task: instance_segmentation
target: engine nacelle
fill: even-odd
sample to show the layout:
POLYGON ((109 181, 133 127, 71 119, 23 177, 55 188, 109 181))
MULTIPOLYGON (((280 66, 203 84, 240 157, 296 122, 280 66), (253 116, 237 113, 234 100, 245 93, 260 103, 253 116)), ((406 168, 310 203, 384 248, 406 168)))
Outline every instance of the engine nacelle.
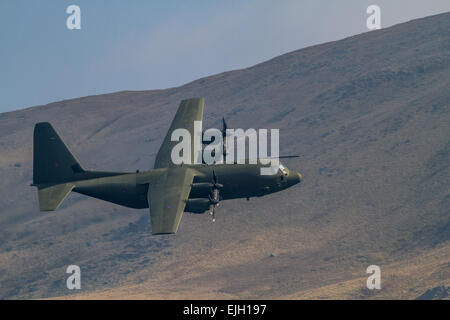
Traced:
POLYGON ((185 212, 195 213, 198 214, 202 214, 210 208, 210 201, 209 199, 201 198, 195 198, 193 199, 189 199, 186 201, 185 212))
POLYGON ((210 193, 211 193, 211 189, 213 186, 213 184, 211 183, 206 182, 202 183, 194 183, 191 185, 191 189, 190 193, 189 198, 194 198, 192 199, 199 198, 207 198, 210 193))

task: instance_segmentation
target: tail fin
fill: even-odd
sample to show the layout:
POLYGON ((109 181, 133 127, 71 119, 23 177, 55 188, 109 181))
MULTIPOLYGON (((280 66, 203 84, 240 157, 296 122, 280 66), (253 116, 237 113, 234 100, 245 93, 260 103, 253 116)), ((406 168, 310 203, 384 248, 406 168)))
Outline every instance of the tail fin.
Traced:
POLYGON ((33 181, 33 185, 48 184, 56 184, 76 180, 74 176, 75 174, 84 172, 84 170, 76 159, 70 152, 65 144, 50 124, 46 122, 36 124, 34 130, 33 181))
POLYGON ((75 174, 85 172, 77 160, 70 152, 67 147, 50 124, 45 122, 36 124, 34 130, 33 170, 33 185, 38 187, 38 194, 40 210, 43 211, 56 210, 75 185, 69 182, 76 180, 75 174))

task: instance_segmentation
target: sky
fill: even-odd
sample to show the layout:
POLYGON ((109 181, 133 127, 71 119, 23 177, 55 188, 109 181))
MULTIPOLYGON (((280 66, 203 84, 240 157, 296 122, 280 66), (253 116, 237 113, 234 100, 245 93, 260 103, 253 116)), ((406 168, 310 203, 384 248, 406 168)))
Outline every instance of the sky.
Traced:
POLYGON ((190 1, 112 0, 0 0, 0 113, 77 97, 127 90, 140 90, 161 89, 178 86, 202 77, 254 65, 287 52, 369 31, 366 25, 368 6, 375 4, 381 8, 381 28, 422 17, 450 11, 450 0, 339 0, 194 0, 190 1), (69 5, 78 5, 81 11, 81 29, 69 30, 66 25, 67 15, 66 10, 69 5))

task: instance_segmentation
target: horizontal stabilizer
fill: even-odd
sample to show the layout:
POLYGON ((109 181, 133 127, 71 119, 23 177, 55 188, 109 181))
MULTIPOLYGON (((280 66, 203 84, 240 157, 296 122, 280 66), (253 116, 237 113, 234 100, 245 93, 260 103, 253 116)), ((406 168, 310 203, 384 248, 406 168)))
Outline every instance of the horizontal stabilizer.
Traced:
POLYGON ((43 188, 39 187, 38 192, 39 203, 40 211, 51 211, 56 210, 63 201, 72 190, 74 188, 74 184, 70 183, 64 183, 43 188))

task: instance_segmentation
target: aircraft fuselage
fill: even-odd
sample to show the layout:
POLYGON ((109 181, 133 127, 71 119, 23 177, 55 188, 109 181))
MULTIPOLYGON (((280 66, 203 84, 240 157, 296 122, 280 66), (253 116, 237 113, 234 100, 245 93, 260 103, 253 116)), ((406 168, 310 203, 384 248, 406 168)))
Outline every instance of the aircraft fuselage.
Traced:
MULTIPOLYGON (((195 176, 189 196, 189 199, 207 199, 211 191, 208 185, 212 182, 213 169, 223 187, 220 190, 220 196, 221 200, 225 200, 241 198, 261 197, 265 195, 283 190, 301 181, 301 175, 297 172, 286 169, 284 173, 280 170, 274 175, 261 175, 260 169, 262 165, 256 164, 221 164, 217 165, 187 165, 199 174, 195 176)), ((163 168, 154 170, 132 173, 110 173, 112 176, 88 177, 72 182, 76 185, 72 191, 82 194, 124 206, 134 208, 148 208, 149 206, 147 194, 149 186, 152 182, 154 177, 159 174, 164 170, 172 170, 169 168, 163 168)), ((188 205, 185 211, 190 212, 188 205)))

